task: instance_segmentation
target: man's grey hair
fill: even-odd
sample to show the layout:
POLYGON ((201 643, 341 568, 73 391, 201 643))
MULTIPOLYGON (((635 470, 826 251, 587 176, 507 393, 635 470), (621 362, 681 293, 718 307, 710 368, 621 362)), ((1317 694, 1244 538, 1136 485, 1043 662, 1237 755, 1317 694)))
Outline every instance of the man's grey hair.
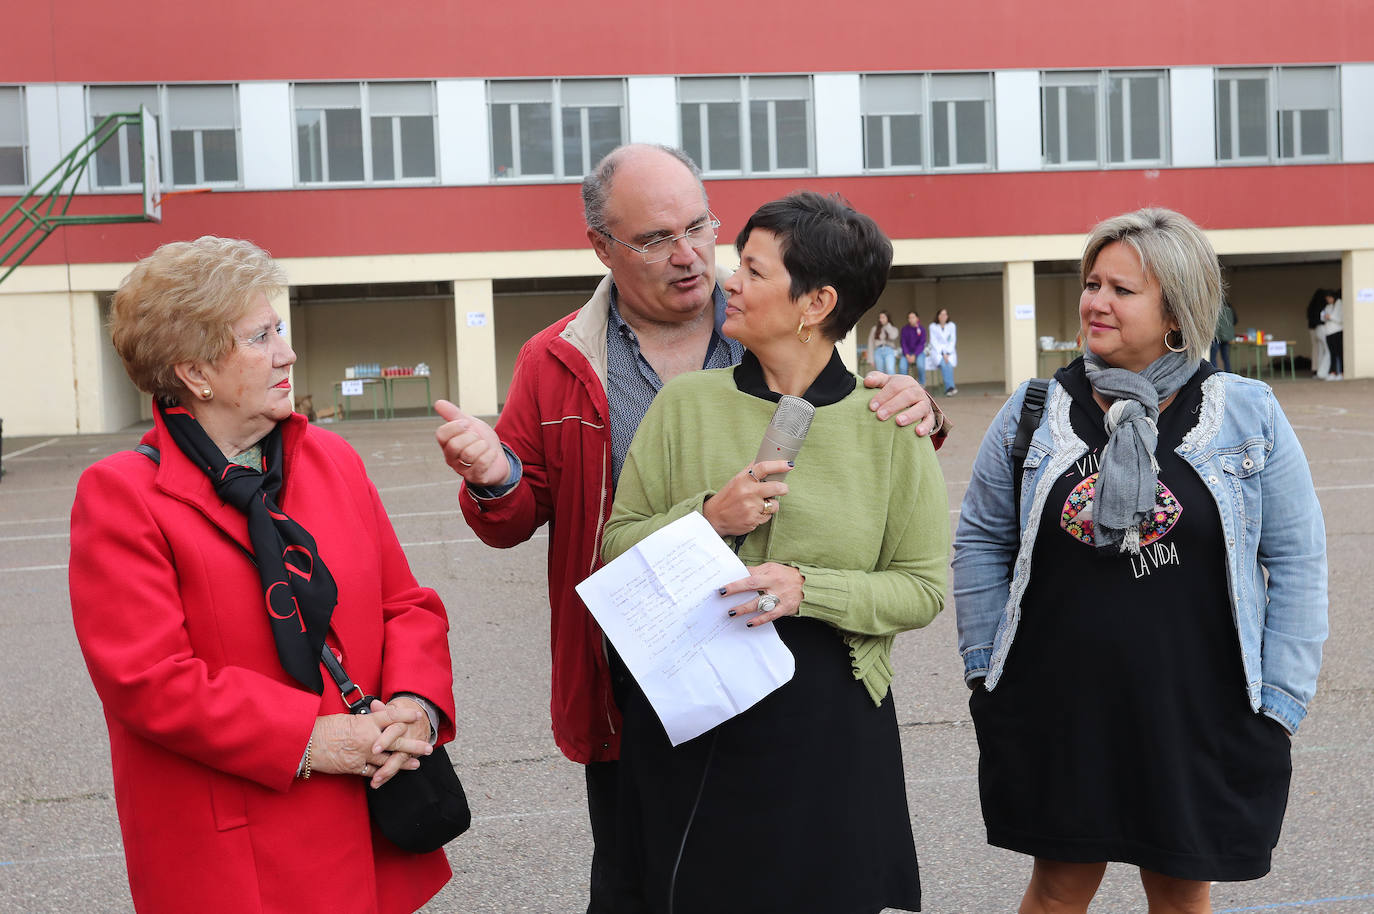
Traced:
POLYGON ((1101 250, 1113 242, 1121 242, 1136 252, 1146 273, 1160 284, 1165 311, 1177 321, 1190 357, 1204 359, 1208 357, 1224 292, 1224 285, 1217 256, 1202 230, 1186 216, 1166 208, 1146 208, 1106 220, 1096 226, 1087 240, 1081 262, 1080 279, 1084 284, 1101 250))
POLYGON ((584 177, 581 190, 586 224, 593 230, 606 235, 610 234, 604 211, 610 196, 613 176, 622 157, 630 149, 656 149, 671 156, 683 164, 690 172, 701 190, 703 201, 707 199, 699 167, 686 152, 679 148, 661 144, 626 144, 618 147, 605 155, 591 172, 584 177))

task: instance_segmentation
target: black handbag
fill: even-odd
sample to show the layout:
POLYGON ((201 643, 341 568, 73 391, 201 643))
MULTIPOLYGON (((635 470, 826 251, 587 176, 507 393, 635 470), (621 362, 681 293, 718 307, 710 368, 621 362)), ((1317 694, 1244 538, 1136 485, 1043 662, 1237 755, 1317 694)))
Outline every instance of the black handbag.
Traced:
MULTIPOLYGON (((420 763, 419 769, 398 771, 387 783, 376 789, 368 787, 366 793, 370 815, 374 823, 386 838, 403 850, 414 853, 435 851, 470 828, 471 814, 465 792, 444 747, 436 745, 430 755, 417 757, 420 763)), ((367 714, 374 698, 350 680, 339 661, 326 644, 321 656, 351 714, 367 714)))

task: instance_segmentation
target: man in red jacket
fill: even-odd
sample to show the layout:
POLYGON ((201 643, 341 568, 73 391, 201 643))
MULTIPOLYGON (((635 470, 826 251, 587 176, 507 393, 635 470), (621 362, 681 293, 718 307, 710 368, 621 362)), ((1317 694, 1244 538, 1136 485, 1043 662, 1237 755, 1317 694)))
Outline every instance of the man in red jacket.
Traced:
MULTIPOLYGON (((458 500, 468 524, 486 544, 505 549, 525 541, 546 522, 551 526, 548 564, 552 659, 552 725, 555 741, 567 758, 585 765, 594 850, 589 913, 637 911, 643 909, 615 872, 616 776, 620 720, 604 638, 573 588, 600 566, 601 531, 610 513, 615 483, 637 426, 658 390, 671 378, 691 370, 735 365, 743 355, 740 345, 720 334, 726 297, 717 283, 714 254, 719 223, 711 212, 697 166, 679 149, 631 144, 611 151, 582 183, 588 239, 609 272, 584 307, 535 335, 521 348, 504 408, 494 429, 444 400, 435 405, 445 422, 436 433, 446 461, 464 480, 458 500)), ((871 404, 879 420, 891 417, 941 441, 945 422, 923 389, 910 378, 870 374, 866 386, 881 387, 871 404)))

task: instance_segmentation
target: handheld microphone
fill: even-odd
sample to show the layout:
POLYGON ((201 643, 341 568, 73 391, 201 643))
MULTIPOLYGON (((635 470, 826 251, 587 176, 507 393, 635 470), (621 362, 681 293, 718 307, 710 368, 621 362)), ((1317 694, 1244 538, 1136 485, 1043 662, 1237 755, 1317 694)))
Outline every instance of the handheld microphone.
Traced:
MULTIPOLYGON (((816 408, 803 398, 783 394, 764 434, 764 437, 753 463, 768 460, 795 460, 807 436, 816 408)), ((738 553, 748 533, 735 535, 733 550, 738 553)), ((784 478, 785 474, 776 472, 759 481, 776 481, 784 478)))
MULTIPOLYGON (((808 433, 816 408, 802 398, 783 394, 766 430, 754 463, 769 460, 795 460, 808 433)), ((774 481, 783 478, 783 474, 773 474, 760 481, 774 481)))

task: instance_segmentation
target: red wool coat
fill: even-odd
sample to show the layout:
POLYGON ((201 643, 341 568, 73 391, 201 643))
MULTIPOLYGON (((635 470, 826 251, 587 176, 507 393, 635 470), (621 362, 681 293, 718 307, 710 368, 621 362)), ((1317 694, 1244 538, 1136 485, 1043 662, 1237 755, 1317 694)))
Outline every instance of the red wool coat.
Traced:
MULTIPOLYGON (((133 900, 139 912, 305 912, 380 914, 415 911, 450 878, 444 852, 416 856, 402 852, 370 829, 363 777, 323 774, 301 781, 294 776, 316 716, 346 711, 327 673, 323 697, 312 694, 287 677, 277 658, 256 569, 242 551, 249 548, 245 515, 220 501, 206 475, 185 458, 158 418, 143 441, 161 450, 161 465, 134 451, 115 454, 90 467, 80 479, 72 515, 70 585, 76 633, 107 718, 116 798, 133 900)), ((434 591, 418 586, 360 457, 340 438, 293 415, 283 426, 283 509, 310 531, 340 590, 329 637, 351 677, 369 692, 387 698, 401 690, 426 696, 442 710, 441 743, 453 738, 454 705, 445 608, 434 591)))

